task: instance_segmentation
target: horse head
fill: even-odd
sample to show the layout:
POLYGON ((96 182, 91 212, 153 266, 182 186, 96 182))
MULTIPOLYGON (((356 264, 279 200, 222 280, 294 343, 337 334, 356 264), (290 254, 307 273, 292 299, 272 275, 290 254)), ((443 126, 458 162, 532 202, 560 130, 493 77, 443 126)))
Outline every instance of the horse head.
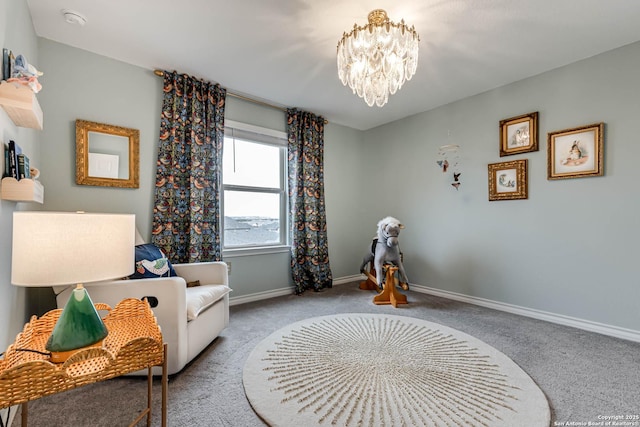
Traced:
POLYGON ((398 238, 400 231, 404 226, 400 221, 395 218, 391 217, 386 217, 378 222, 378 241, 385 243, 389 247, 397 246, 399 243, 398 238))

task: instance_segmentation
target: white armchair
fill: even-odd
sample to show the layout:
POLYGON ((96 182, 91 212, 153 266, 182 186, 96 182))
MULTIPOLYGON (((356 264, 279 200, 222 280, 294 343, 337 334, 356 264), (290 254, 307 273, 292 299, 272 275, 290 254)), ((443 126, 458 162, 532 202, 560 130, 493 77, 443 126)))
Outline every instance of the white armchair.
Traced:
MULTIPOLYGON (((94 303, 101 302, 113 307, 121 300, 127 298, 147 298, 158 321, 164 340, 168 345, 168 374, 174 374, 178 372, 212 342, 229 323, 229 301, 228 272, 226 262, 204 262, 189 264, 174 264, 173 266, 178 276, 127 280, 117 280, 93 283, 87 288, 94 303), (187 287, 187 282, 199 281, 201 286, 187 287)), ((71 294, 72 287, 68 287, 57 295, 57 307, 64 307, 71 294)))

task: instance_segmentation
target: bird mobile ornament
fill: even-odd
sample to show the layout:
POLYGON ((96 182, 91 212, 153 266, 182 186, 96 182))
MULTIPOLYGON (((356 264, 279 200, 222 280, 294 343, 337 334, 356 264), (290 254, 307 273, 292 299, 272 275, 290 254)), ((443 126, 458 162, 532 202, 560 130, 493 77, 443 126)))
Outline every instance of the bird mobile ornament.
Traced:
POLYGON ((460 184, 459 178, 461 174, 462 173, 456 173, 454 172, 453 174, 454 178, 454 182, 450 184, 457 190, 461 183, 460 184))
POLYGON ((453 144, 440 146, 438 153, 438 159, 436 162, 441 169, 442 173, 446 173, 451 169, 453 176, 453 181, 451 184, 457 191, 461 184, 460 178, 461 174, 460 170, 459 149, 459 145, 453 144))
POLYGON ((442 169, 443 173, 446 173, 449 165, 448 161, 446 159, 444 160, 438 160, 437 163, 442 169))

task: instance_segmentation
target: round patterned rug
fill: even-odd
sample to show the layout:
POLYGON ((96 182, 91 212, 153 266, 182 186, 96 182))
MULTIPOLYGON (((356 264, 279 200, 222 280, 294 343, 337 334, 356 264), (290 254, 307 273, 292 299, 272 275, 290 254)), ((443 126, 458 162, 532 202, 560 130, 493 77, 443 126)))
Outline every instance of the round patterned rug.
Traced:
POLYGON ((243 380, 246 396, 257 414, 269 425, 305 427, 317 425, 358 426, 508 426, 547 427, 551 421, 547 399, 530 377, 509 358, 492 347, 469 335, 438 324, 404 316, 369 314, 338 314, 307 319, 278 330, 262 341, 251 353, 244 367, 243 380))

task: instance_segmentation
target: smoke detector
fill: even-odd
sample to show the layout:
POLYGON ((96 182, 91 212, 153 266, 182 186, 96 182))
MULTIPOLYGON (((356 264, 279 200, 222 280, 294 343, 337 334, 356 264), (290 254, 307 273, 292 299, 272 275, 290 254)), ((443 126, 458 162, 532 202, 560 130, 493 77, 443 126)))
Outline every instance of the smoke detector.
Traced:
POLYGON ((84 26, 87 20, 82 14, 76 11, 67 9, 63 9, 61 12, 63 15, 66 22, 72 25, 84 26))

